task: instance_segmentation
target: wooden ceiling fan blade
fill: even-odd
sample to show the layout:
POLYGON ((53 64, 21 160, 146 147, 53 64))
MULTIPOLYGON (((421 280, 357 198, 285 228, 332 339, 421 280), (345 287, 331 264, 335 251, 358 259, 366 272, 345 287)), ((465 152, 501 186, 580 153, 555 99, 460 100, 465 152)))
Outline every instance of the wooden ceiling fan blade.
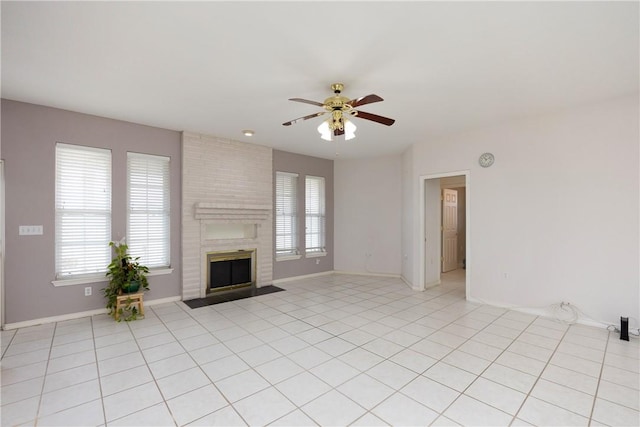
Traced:
POLYGON ((301 98, 291 98, 288 100, 292 101, 304 103, 322 107, 324 107, 324 104, 315 101, 303 99, 301 98))
POLYGON ((383 101, 383 98, 379 97, 379 96, 374 94, 370 94, 370 95, 365 96, 349 101, 348 104, 355 108, 361 105, 369 104, 371 103, 383 101))
POLYGON ((361 118, 372 121, 389 126, 390 126, 395 123, 395 120, 390 118, 385 117, 374 114, 361 111, 358 111, 356 116, 355 117, 361 118))
POLYGON ((324 112, 320 112, 312 114, 302 117, 283 123, 284 126, 289 126, 298 122, 303 121, 317 117, 322 115, 326 113, 326 111, 322 111, 324 112))

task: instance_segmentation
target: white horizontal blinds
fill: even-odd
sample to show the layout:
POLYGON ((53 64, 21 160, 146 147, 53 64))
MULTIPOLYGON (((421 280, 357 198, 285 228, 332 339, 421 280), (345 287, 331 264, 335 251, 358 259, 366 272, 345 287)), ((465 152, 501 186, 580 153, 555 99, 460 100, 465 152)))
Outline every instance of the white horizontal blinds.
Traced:
POLYGON ((86 274, 105 272, 111 258, 109 244, 111 233, 111 150, 71 145, 59 143, 56 146, 56 213, 55 240, 55 258, 57 279, 86 274))
POLYGON ((297 223, 297 191, 298 175, 284 172, 276 172, 276 256, 289 256, 298 254, 297 223))
POLYGON ((325 177, 306 176, 305 183, 305 202, 306 224, 306 252, 310 253, 325 252, 325 177))
POLYGON ((170 266, 170 158, 161 156, 132 153, 127 153, 127 185, 128 193, 127 237, 126 242, 129 248, 129 253, 134 257, 140 257, 140 263, 150 268, 170 266))

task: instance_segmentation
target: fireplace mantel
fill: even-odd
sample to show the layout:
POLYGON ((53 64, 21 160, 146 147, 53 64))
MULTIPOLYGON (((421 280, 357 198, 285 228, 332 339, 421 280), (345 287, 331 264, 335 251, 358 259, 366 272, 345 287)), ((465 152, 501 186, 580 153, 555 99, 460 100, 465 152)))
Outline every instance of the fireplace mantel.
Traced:
POLYGON ((195 219, 202 220, 234 220, 257 221, 264 221, 268 220, 272 209, 270 205, 253 203, 235 202, 196 202, 194 211, 195 219))

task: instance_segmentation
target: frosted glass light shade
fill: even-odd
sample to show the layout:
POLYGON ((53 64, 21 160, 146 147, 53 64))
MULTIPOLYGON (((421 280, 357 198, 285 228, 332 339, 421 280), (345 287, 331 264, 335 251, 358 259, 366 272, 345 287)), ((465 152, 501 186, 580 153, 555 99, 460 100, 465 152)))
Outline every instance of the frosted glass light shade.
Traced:
POLYGON ((357 128, 350 120, 345 120, 344 123, 345 136, 345 140, 349 140, 355 138, 355 132, 357 128))
POLYGON ((333 140, 332 135, 333 133, 330 128, 329 125, 328 121, 324 121, 318 126, 317 130, 321 135, 321 139, 328 141, 332 141, 333 140))

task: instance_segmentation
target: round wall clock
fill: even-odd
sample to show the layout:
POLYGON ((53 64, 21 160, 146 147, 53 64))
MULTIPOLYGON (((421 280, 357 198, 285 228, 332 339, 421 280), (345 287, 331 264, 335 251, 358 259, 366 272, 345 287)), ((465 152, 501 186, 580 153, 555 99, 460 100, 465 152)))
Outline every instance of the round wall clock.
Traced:
POLYGON ((495 159, 493 154, 488 152, 486 153, 481 154, 478 161, 480 166, 485 168, 489 167, 494 163, 495 159))

